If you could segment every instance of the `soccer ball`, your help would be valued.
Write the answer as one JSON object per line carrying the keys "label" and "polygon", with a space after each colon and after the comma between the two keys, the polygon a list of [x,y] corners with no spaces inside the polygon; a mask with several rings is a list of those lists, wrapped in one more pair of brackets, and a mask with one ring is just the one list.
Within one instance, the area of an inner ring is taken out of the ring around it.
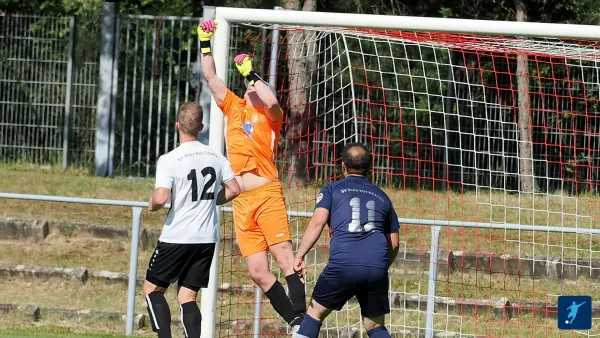
{"label": "soccer ball", "polygon": [[569,324],[569,321],[567,320],[566,319],[565,324]]}

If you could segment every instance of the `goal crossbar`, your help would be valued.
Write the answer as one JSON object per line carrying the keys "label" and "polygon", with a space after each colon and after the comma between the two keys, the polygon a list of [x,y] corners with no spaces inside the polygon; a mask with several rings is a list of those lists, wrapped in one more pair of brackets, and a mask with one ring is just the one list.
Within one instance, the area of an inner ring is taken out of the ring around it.
{"label": "goal crossbar", "polygon": [[390,29],[399,30],[437,32],[519,36],[595,40],[600,39],[600,26],[528,22],[443,18],[377,15],[339,13],[319,12],[310,12],[287,10],[283,11],[224,7],[216,7],[216,17],[219,22],[240,23],[257,22],[267,24],[344,27],[355,28]]}

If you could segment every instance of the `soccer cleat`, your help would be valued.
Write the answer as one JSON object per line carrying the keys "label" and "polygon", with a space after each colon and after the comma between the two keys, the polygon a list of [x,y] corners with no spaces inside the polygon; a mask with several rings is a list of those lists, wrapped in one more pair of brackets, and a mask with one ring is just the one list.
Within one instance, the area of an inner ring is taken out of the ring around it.
{"label": "soccer cleat", "polygon": [[301,324],[304,319],[304,315],[299,315],[301,316],[297,316],[290,322],[290,326],[296,326]]}
{"label": "soccer cleat", "polygon": [[297,333],[304,318],[304,316],[297,316],[289,324],[291,328],[290,331],[291,334],[293,334]]}
{"label": "soccer cleat", "polygon": [[293,335],[297,334],[298,331],[300,327],[300,325],[294,325],[291,329],[291,334]]}

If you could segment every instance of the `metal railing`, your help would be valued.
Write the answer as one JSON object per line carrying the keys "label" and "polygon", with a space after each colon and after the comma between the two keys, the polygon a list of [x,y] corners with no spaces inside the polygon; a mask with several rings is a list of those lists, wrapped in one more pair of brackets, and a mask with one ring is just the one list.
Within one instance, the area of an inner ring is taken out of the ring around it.
{"label": "metal railing", "polygon": [[[457,227],[502,230],[535,231],[595,235],[600,235],[600,229],[585,229],[568,227],[540,226],[505,223],[477,222],[467,222],[444,220],[432,220],[408,218],[398,218],[400,224],[431,226],[430,254],[426,316],[426,337],[433,337],[435,299],[440,234],[442,227]],[[129,336],[133,333],[138,259],[142,209],[147,207],[147,203],[130,201],[53,196],[6,193],[0,193],[0,198],[26,200],[101,205],[132,207],[132,222],[130,256],[126,318],[126,335]],[[261,327],[261,314],[260,316],[262,298],[255,297],[253,330],[255,338],[259,336]],[[288,211],[288,216],[305,218],[312,217],[313,212]],[[232,213],[232,207],[220,207],[221,211]],[[200,301],[211,303],[207,297],[202,297]],[[213,292],[217,293],[216,286]],[[210,283],[215,285],[216,281]],[[169,207],[168,203],[165,207]]]}
{"label": "metal railing", "polygon": [[0,193],[0,198],[52,202],[74,203],[81,204],[103,205],[127,207],[132,207],[132,221],[130,255],[126,317],[126,335],[129,336],[133,333],[135,305],[135,298],[137,278],[137,270],[142,210],[149,205],[143,202],[139,202],[118,200],[96,199],[71,197],[56,196],[34,195],[10,193]]}

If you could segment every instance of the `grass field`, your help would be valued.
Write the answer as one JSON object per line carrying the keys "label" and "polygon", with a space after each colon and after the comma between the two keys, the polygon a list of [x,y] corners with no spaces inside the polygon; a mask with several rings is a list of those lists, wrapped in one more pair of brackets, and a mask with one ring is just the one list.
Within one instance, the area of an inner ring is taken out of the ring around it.
{"label": "grass field", "polygon": [[0,336],[4,338],[125,338],[125,336],[116,335],[96,334],[81,334],[65,332],[39,331],[33,330],[0,330]]}
{"label": "grass field", "polygon": [[[558,226],[600,229],[600,196],[574,196],[538,194],[523,196],[494,191],[481,190],[462,194],[450,192],[412,191],[388,191],[399,217],[432,220],[444,220],[478,222],[509,223],[544,226]],[[128,200],[146,202],[152,191],[154,181],[146,179],[111,179],[88,176],[87,171],[72,170],[67,172],[51,167],[45,169],[30,165],[2,165],[0,169],[0,191],[4,192]],[[449,250],[457,250],[474,252],[537,256],[543,255],[594,258],[600,250],[600,244],[595,236],[542,232],[489,230],[483,226],[477,229],[454,227],[445,228],[441,234],[440,247]],[[131,222],[131,209],[124,207],[112,207],[65,203],[10,200],[5,200],[0,216],[20,218],[49,219],[96,224],[129,226]],[[311,211],[319,188],[315,186],[284,189],[289,210]],[[402,238],[409,246],[422,248],[429,246],[430,226],[408,225],[403,228]],[[144,211],[142,215],[143,227],[161,229],[167,211],[154,213]],[[307,220],[291,218],[291,222],[296,231],[302,231]],[[222,233],[233,233],[231,221],[224,221]]]}
{"label": "grass field", "polygon": [[[41,168],[37,166],[21,165],[2,165],[0,169],[0,190],[4,192],[78,197],[108,199],[128,200],[144,202],[148,200],[153,188],[153,181],[149,180],[125,179],[109,179],[96,177],[88,175],[87,171],[71,170],[64,172],[54,167]],[[117,207],[62,203],[12,200],[4,200],[4,207],[0,215],[6,217],[62,220],[76,223],[79,222],[108,225],[131,225],[131,209],[126,207]],[[160,228],[164,219],[164,214],[144,212],[142,218],[143,226]]]}
{"label": "grass field", "polygon": [[[521,196],[496,191],[480,190],[465,193],[418,191],[389,191],[399,217],[438,220],[517,223],[530,225],[569,226],[584,228],[600,228],[600,198],[596,196],[543,195]],[[442,230],[440,247],[447,250],[528,256],[543,260],[547,256],[580,258],[583,265],[593,258],[600,258],[600,245],[597,236],[531,231],[513,231],[449,227]],[[85,171],[70,170],[64,173],[59,169],[25,165],[2,165],[0,169],[0,192],[146,201],[153,188],[153,180],[131,179],[112,179],[92,177]],[[84,266],[91,270],[128,271],[129,245],[124,241],[102,240],[74,234],[69,237],[53,231],[43,243],[0,241],[0,263],[71,267]],[[560,293],[585,294],[600,300],[600,290],[594,282],[581,279],[573,282],[537,280],[524,276],[491,275],[474,271],[457,273],[448,277],[437,277],[437,295],[460,298],[495,299],[506,297],[512,302],[554,302]],[[111,311],[124,311],[126,285],[92,281],[84,286],[74,281],[50,279],[40,283],[20,282],[16,279],[0,291],[0,303],[34,303],[39,306],[81,308]],[[125,207],[113,207],[30,201],[4,200],[0,217],[48,219],[78,223],[130,226],[131,210]],[[554,320],[535,317],[525,312],[509,322],[481,311],[472,313],[436,315],[436,328],[491,336],[524,337],[566,336],[554,329]],[[253,294],[223,293],[218,295],[220,318],[251,318]],[[414,276],[393,276],[392,291],[423,295],[427,293],[427,266],[423,265]],[[401,230],[401,246],[411,248],[430,249],[430,226],[403,224]],[[221,281],[237,285],[251,283],[239,257],[228,255],[221,262]],[[284,189],[290,210],[311,211],[319,187]],[[394,307],[390,324],[403,328],[424,327],[425,313]],[[78,323],[82,331],[122,333],[123,323],[86,323]],[[0,336],[39,337],[71,337],[71,332],[60,333],[47,331],[0,331]],[[143,211],[142,227],[160,229],[167,212],[150,213]],[[359,315],[357,308],[333,314],[329,323],[357,323]],[[143,273],[151,251],[140,251],[138,273]],[[291,218],[292,229],[301,235],[306,219]],[[233,229],[229,214],[225,214],[221,233],[232,234]],[[18,327],[18,318],[14,321],[0,321],[0,327]],[[276,318],[269,305],[262,307],[265,318]],[[135,311],[145,312],[143,299],[138,297]],[[174,294],[167,296],[176,315]],[[319,271],[315,268],[313,276],[308,279],[310,287]],[[57,319],[58,326],[57,331],[66,324]],[[19,292],[24,285],[30,292]],[[150,334],[146,331],[137,334]]]}

